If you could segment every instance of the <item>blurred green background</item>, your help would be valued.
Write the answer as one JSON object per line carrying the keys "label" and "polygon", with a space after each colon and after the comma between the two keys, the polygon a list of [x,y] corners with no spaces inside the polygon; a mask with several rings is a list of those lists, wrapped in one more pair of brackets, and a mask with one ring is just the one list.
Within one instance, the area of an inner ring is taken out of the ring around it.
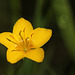
{"label": "blurred green background", "polygon": [[52,35],[51,39],[43,46],[43,48],[45,52],[45,58],[43,62],[41,63],[37,63],[26,58],[24,60],[20,60],[19,62],[15,64],[11,64],[8,62],[7,61],[6,56],[6,52],[7,48],[4,46],[0,44],[0,75],[75,75],[75,1],[73,0],[0,0],[0,33],[3,32],[12,32],[13,26],[16,21],[20,18],[22,17],[30,21],[32,24],[34,28],[39,27],[43,27],[47,28],[52,29],[53,32]]}

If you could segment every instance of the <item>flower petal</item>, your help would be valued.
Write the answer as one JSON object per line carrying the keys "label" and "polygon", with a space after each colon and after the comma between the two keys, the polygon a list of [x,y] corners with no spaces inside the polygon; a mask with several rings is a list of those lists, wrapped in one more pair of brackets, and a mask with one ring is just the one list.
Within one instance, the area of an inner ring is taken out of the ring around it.
{"label": "flower petal", "polygon": [[15,51],[8,49],[7,52],[7,61],[13,64],[19,61],[20,60],[26,56],[23,54],[26,54],[22,51]]}
{"label": "flower petal", "polygon": [[[18,38],[20,38],[19,34],[21,32],[23,33],[21,34],[24,37],[25,36],[25,37],[28,37],[29,35],[32,32],[33,28],[30,22],[24,19],[24,18],[20,18],[15,24],[13,28],[13,34],[15,34]],[[23,32],[25,32],[24,34]],[[25,34],[25,35],[24,35]],[[19,39],[20,40],[20,39]]]}
{"label": "flower petal", "polygon": [[26,57],[37,62],[42,62],[44,58],[44,50],[41,48],[36,48],[38,49],[31,50],[27,52],[25,57]]}
{"label": "flower petal", "polygon": [[31,34],[32,41],[32,45],[37,48],[37,47],[41,47],[42,46],[51,38],[52,34],[52,30],[50,29],[40,28],[36,28],[36,30],[35,28]]}
{"label": "flower petal", "polygon": [[[16,38],[12,33],[8,32],[4,32],[0,34],[0,43],[4,45],[8,48],[10,49],[14,49],[17,44],[16,41],[15,42]],[[15,39],[15,40],[14,40],[14,39]]]}

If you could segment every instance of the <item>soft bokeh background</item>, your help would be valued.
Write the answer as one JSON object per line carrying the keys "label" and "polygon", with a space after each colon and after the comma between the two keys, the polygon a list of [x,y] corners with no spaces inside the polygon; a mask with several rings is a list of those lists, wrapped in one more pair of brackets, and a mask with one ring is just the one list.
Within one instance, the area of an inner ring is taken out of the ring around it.
{"label": "soft bokeh background", "polygon": [[22,60],[15,64],[10,64],[6,59],[6,52],[7,48],[4,46],[0,44],[0,75],[75,75],[75,1],[73,0],[0,0],[0,33],[3,32],[8,32],[8,31],[12,32],[13,26],[16,21],[20,18],[22,17],[30,21],[34,27],[34,28],[39,27],[43,27],[48,28],[53,30],[53,34],[51,38],[43,47],[43,48],[45,52],[45,58],[43,62],[41,63],[37,63],[28,59],[26,59]]}

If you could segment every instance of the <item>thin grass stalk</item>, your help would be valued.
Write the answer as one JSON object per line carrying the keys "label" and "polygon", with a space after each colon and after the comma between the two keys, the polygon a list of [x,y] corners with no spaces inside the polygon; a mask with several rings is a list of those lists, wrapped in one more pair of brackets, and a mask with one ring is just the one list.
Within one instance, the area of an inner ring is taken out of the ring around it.
{"label": "thin grass stalk", "polygon": [[57,24],[60,30],[62,37],[64,41],[64,43],[67,48],[67,50],[72,59],[75,61],[75,28],[74,24],[73,17],[71,10],[70,3],[69,5],[69,0],[52,0],[52,5],[54,9],[56,16]]}

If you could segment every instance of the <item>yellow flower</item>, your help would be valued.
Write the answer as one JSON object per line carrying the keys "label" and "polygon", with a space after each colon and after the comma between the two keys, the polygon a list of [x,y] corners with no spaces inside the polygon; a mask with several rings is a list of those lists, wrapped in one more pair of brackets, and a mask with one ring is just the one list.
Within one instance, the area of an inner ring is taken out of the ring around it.
{"label": "yellow flower", "polygon": [[44,50],[41,48],[40,47],[44,45],[51,37],[52,33],[52,30],[50,29],[41,28],[37,28],[33,30],[33,28],[30,22],[24,19],[25,18],[20,18],[15,24],[13,28],[13,33],[8,32],[4,32],[0,34],[0,43],[4,45],[8,48],[6,56],[7,56],[7,58],[8,62],[12,63],[12,64],[17,62],[23,58],[26,57],[37,62],[42,62],[44,58]]}

